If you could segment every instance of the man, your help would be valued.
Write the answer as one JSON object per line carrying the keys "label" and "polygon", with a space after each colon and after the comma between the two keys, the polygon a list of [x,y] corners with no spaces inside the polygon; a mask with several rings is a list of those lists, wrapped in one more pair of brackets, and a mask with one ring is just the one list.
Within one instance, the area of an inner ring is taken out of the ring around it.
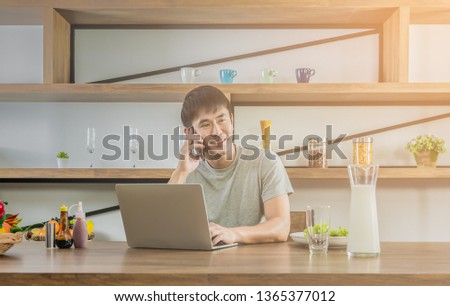
{"label": "man", "polygon": [[[195,134],[197,141],[190,141],[191,135],[180,150],[181,155],[177,168],[173,173],[169,182],[177,184],[190,183],[201,183],[204,189],[212,240],[213,244],[235,242],[244,244],[286,241],[290,228],[290,208],[288,196],[293,190],[285,170],[279,158],[273,154],[267,157],[263,150],[247,149],[233,143],[233,117],[228,99],[219,89],[211,86],[202,86],[193,90],[186,95],[181,113],[181,118],[187,135]],[[199,159],[193,154],[204,150],[205,159]],[[211,140],[205,141],[213,135],[217,135],[221,138]]]}

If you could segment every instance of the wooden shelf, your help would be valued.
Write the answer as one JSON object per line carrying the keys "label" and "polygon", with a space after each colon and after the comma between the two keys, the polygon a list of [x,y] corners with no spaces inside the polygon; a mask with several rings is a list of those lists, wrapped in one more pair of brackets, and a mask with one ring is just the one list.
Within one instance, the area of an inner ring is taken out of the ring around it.
{"label": "wooden shelf", "polygon": [[181,84],[0,84],[0,101],[3,102],[182,102],[187,92],[197,86],[191,84],[187,85]]}
{"label": "wooden shelf", "polygon": [[[334,84],[330,83],[320,84],[316,83],[298,84],[234,84],[230,85],[216,84],[209,84],[217,87],[229,94],[233,105],[238,106],[250,105],[255,106],[307,105],[318,106],[326,105],[331,106],[359,105],[364,106],[392,106],[399,105],[403,106],[418,105],[428,106],[439,105],[450,105],[450,87],[448,83],[354,83]],[[188,91],[203,84],[0,84],[0,102],[181,102]]]}
{"label": "wooden shelf", "polygon": [[0,7],[0,24],[43,24],[42,10],[55,9],[72,25],[144,25],[165,26],[176,25],[181,26],[210,27],[214,25],[229,27],[326,27],[334,26],[347,27],[373,27],[384,23],[394,11],[400,7],[411,7],[411,23],[450,23],[450,3],[446,0],[437,0],[427,3],[421,0],[375,0],[371,1],[359,0],[319,0],[315,1],[305,0],[264,0],[255,2],[240,0],[225,1],[221,2],[205,0],[169,1],[125,0],[121,1],[99,0],[94,1],[84,0],[61,1],[57,0],[38,1],[32,0],[2,0]]}
{"label": "wooden shelf", "polygon": [[[174,169],[149,169],[105,168],[86,169],[82,168],[67,168],[63,169],[53,168],[0,168],[0,182],[75,182],[79,181],[100,182],[127,182],[152,180],[167,181],[170,177]],[[432,169],[409,167],[381,167],[379,177],[381,179],[450,179],[450,167],[440,167]],[[348,179],[348,173],[345,167],[320,169],[297,167],[286,167],[289,178],[294,179]]]}
{"label": "wooden shelf", "polygon": [[122,182],[164,182],[169,179],[174,169],[158,169],[154,168],[150,169],[110,168],[23,168],[0,168],[0,182],[106,182],[111,182],[115,183]]}
{"label": "wooden shelf", "polygon": [[[379,179],[450,179],[450,167],[427,168],[405,167],[380,167]],[[294,179],[348,179],[348,173],[347,168],[334,168],[318,169],[310,168],[288,167],[286,168],[289,178]]]}
{"label": "wooden shelf", "polygon": [[443,83],[417,83],[413,84],[403,83],[339,83],[341,84],[327,83],[318,84],[312,83],[306,84],[237,84],[230,89],[232,102],[235,105],[246,105],[257,106],[272,105],[277,106],[281,105],[344,106],[387,106],[402,105],[406,106],[415,105],[450,105],[450,86]]}

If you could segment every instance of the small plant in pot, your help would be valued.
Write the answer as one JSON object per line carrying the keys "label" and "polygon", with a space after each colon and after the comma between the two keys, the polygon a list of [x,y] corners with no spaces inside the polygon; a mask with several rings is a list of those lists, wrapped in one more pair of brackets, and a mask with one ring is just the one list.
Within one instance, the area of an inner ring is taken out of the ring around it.
{"label": "small plant in pot", "polygon": [[439,155],[439,153],[446,153],[445,141],[433,135],[420,135],[408,142],[407,147],[408,150],[413,153],[416,161],[417,167],[436,167],[436,163]]}
{"label": "small plant in pot", "polygon": [[58,153],[56,157],[57,157],[57,164],[58,168],[66,168],[68,167],[69,155],[65,152],[62,151]]}

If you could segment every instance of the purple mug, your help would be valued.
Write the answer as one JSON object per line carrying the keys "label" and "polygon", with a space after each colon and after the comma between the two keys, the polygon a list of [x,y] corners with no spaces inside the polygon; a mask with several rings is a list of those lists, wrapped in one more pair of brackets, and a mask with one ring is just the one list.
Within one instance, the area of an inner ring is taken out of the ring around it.
{"label": "purple mug", "polygon": [[296,74],[297,82],[300,83],[308,83],[311,76],[312,76],[315,74],[315,70],[310,68],[297,68],[296,70]]}

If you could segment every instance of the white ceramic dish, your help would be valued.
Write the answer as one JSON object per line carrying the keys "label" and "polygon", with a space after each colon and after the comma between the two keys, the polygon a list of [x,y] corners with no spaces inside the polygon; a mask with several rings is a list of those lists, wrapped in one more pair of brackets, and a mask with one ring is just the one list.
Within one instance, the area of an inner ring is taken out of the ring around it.
{"label": "white ceramic dish", "polygon": [[[332,249],[346,248],[347,246],[347,237],[329,237],[329,248]],[[305,237],[303,232],[295,232],[290,234],[293,240],[303,246],[308,247],[308,243]]]}

